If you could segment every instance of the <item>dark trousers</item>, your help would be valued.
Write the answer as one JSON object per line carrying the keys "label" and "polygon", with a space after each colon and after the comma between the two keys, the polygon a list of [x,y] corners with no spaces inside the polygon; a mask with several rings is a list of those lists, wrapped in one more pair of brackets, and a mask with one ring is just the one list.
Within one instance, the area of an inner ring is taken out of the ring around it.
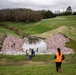
{"label": "dark trousers", "polygon": [[62,62],[56,62],[56,71],[59,72],[57,71],[62,68],[61,67]]}

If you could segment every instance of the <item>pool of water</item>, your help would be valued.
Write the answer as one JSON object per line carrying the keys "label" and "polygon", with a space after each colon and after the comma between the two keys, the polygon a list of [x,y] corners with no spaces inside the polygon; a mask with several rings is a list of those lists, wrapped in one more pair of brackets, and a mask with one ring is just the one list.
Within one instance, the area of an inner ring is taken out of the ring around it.
{"label": "pool of water", "polygon": [[[42,39],[35,39],[35,41],[34,41],[34,37],[32,41],[32,37],[31,40],[32,42],[30,43],[30,40],[28,38],[25,38],[25,42],[23,43],[22,48],[23,48],[23,51],[29,50],[30,48],[33,49],[36,53],[44,53],[47,52],[47,44]],[[37,40],[37,41],[36,40]],[[34,41],[34,42],[33,41]]]}

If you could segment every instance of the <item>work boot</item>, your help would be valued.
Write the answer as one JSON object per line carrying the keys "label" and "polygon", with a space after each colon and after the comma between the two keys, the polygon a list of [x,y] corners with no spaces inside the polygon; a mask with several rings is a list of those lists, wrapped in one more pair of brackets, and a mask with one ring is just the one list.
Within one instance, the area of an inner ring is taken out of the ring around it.
{"label": "work boot", "polygon": [[60,72],[61,74],[62,70],[61,67],[60,69],[59,67],[58,72]]}

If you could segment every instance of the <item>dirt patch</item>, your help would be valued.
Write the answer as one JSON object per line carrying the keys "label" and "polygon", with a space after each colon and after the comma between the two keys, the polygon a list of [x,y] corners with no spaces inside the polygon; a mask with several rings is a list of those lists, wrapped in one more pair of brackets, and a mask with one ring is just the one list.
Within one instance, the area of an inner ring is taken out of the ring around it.
{"label": "dirt patch", "polygon": [[46,63],[44,62],[36,62],[29,60],[31,61],[18,61],[10,59],[4,58],[2,59],[0,59],[0,66],[22,66],[26,65],[24,66],[31,65],[44,65]]}
{"label": "dirt patch", "polygon": [[44,62],[37,62],[33,61],[29,60],[31,61],[21,61],[19,62],[23,65],[44,65],[46,63]]}

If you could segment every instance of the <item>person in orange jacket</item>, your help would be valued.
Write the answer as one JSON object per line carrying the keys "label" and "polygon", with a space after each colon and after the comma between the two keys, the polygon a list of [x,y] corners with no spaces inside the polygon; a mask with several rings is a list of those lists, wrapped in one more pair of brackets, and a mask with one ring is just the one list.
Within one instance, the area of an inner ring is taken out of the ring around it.
{"label": "person in orange jacket", "polygon": [[63,54],[62,53],[60,48],[57,48],[57,53],[56,51],[55,57],[56,69],[57,72],[61,72],[62,71],[61,66],[62,62],[64,59],[65,58]]}

